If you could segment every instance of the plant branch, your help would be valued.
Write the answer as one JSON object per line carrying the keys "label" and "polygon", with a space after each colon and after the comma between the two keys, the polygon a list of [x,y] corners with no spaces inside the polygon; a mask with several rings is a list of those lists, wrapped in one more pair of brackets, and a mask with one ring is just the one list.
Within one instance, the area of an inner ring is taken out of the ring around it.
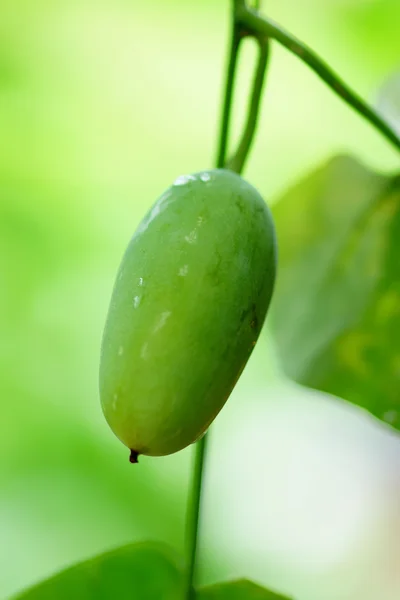
{"label": "plant branch", "polygon": [[400,138],[388,123],[367,103],[345,83],[341,79],[312,49],[271,20],[261,16],[255,11],[246,7],[245,2],[239,2],[237,8],[237,15],[239,23],[248,28],[254,35],[264,35],[276,40],[303,61],[340,97],[371,124],[400,151]]}
{"label": "plant branch", "polygon": [[235,155],[228,163],[227,167],[238,173],[242,173],[247,156],[253,141],[258,121],[259,109],[262,96],[262,91],[268,62],[269,52],[269,38],[264,36],[256,38],[259,46],[259,58],[256,67],[253,85],[253,89],[248,111],[247,123],[240,143]]}

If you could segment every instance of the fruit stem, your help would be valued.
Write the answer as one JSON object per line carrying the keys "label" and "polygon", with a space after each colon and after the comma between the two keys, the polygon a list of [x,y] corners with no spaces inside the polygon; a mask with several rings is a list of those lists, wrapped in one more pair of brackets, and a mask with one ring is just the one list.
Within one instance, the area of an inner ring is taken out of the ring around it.
{"label": "fruit stem", "polygon": [[317,55],[313,50],[279,25],[271,20],[260,15],[257,11],[246,6],[245,2],[238,2],[237,9],[237,20],[242,26],[247,28],[252,35],[264,35],[276,40],[305,63],[342,99],[372,125],[400,151],[400,138],[386,120],[345,83],[341,79],[322,58]]}
{"label": "fruit stem", "polygon": [[262,92],[267,68],[269,55],[269,39],[265,36],[258,36],[257,41],[259,48],[259,58],[256,66],[252,93],[248,110],[248,116],[246,126],[241,141],[235,154],[227,164],[228,168],[238,173],[242,172],[247,157],[255,135],[258,119],[260,105],[262,96]]}
{"label": "fruit stem", "polygon": [[240,35],[240,30],[236,22],[235,17],[236,11],[232,11],[234,15],[233,19],[231,41],[229,57],[227,68],[225,87],[225,94],[222,108],[221,121],[216,167],[220,168],[224,167],[229,133],[229,128],[231,113],[235,77],[240,45],[242,38]]}
{"label": "fruit stem", "polygon": [[[195,577],[199,526],[208,434],[205,434],[196,444],[194,454],[194,463],[190,493],[188,504],[186,525],[187,567],[184,585],[184,600],[194,600],[194,589],[193,584]],[[244,0],[232,0],[232,32],[226,78],[224,99],[222,105],[221,122],[216,163],[217,168],[225,167],[232,106],[234,83],[239,52],[240,43],[249,33],[238,21],[239,10]],[[263,34],[256,37],[260,44],[260,54],[255,76],[251,101],[249,107],[249,115],[242,141],[237,152],[234,157],[234,163],[228,167],[239,174],[242,170],[254,136],[268,54],[267,37]]]}
{"label": "fruit stem", "polygon": [[194,596],[194,591],[193,584],[195,572],[200,511],[202,491],[202,486],[204,475],[204,465],[206,452],[207,434],[196,443],[192,479],[192,486],[189,500],[186,527],[186,531],[188,566],[186,571],[185,592],[184,599],[191,600]]}

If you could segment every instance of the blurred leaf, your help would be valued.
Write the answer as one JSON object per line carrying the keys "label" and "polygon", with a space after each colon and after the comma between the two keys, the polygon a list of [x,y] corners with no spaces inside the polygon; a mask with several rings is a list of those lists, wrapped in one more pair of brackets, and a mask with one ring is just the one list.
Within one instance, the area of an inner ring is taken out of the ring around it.
{"label": "blurred leaf", "polygon": [[396,131],[400,134],[400,72],[396,72],[383,84],[379,91],[376,103],[376,107],[380,114],[386,118],[386,119]]}
{"label": "blurred leaf", "polygon": [[363,407],[400,429],[400,261],[399,257],[400,231],[400,177],[375,174],[350,157],[337,157],[305,179],[284,195],[274,209],[280,250],[280,260],[278,280],[272,308],[272,324],[276,337],[277,347],[285,373],[299,383],[337,395]]}
{"label": "blurred leaf", "polygon": [[246,580],[238,580],[233,582],[218,584],[204,588],[197,593],[196,596],[198,600],[288,600],[288,599],[269,591],[264,588]]}
{"label": "blurred leaf", "polygon": [[181,578],[180,571],[169,555],[168,550],[157,544],[145,542],[121,548],[76,565],[41,583],[17,596],[15,600],[70,600],[74,598],[81,600],[161,600],[174,600],[179,597],[181,586]]}

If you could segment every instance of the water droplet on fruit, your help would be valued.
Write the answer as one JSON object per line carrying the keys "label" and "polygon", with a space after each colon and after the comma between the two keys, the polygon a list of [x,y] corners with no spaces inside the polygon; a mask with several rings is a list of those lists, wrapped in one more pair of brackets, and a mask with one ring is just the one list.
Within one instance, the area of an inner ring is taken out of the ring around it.
{"label": "water droplet on fruit", "polygon": [[161,329],[165,324],[168,319],[171,315],[172,314],[171,311],[165,311],[163,312],[162,312],[160,317],[153,331],[155,333]]}
{"label": "water droplet on fruit", "polygon": [[139,225],[136,232],[138,234],[142,233],[146,231],[151,222],[168,206],[173,199],[171,191],[168,191],[162,195]]}
{"label": "water droplet on fruit", "polygon": [[209,182],[211,179],[211,178],[210,174],[206,173],[202,173],[200,176],[201,181],[205,182]]}
{"label": "water droplet on fruit", "polygon": [[187,265],[183,265],[179,270],[178,275],[182,277],[184,277],[188,274],[189,268],[189,266]]}
{"label": "water droplet on fruit", "polygon": [[191,181],[195,181],[196,179],[196,177],[192,175],[181,175],[175,180],[173,185],[176,186],[180,186],[185,185]]}
{"label": "water droplet on fruit", "polygon": [[133,302],[134,308],[138,308],[138,307],[140,304],[141,299],[140,296],[135,296],[133,300]]}
{"label": "water droplet on fruit", "polygon": [[145,342],[141,349],[140,356],[143,360],[147,360],[149,356],[148,348],[148,344],[149,343]]}
{"label": "water droplet on fruit", "polygon": [[144,285],[144,281],[142,277],[140,277],[139,280],[139,286],[143,286]]}
{"label": "water droplet on fruit", "polygon": [[189,244],[192,244],[196,242],[197,240],[197,231],[195,228],[193,231],[188,234],[190,235],[185,236],[184,240],[185,239]]}

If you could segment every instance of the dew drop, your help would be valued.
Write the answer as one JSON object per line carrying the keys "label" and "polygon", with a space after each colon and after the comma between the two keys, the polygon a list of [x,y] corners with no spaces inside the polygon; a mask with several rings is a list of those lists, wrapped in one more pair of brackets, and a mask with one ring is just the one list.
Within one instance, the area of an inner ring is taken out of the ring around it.
{"label": "dew drop", "polygon": [[178,274],[179,276],[184,277],[188,274],[189,268],[189,266],[188,265],[184,265],[179,269]]}
{"label": "dew drop", "polygon": [[206,173],[202,173],[200,176],[201,181],[205,182],[209,182],[211,179],[211,178],[210,174]]}
{"label": "dew drop", "polygon": [[178,177],[177,177],[173,185],[176,186],[180,186],[185,185],[191,181],[195,181],[196,179],[196,177],[192,175],[182,175]]}
{"label": "dew drop", "polygon": [[139,286],[143,286],[144,282],[143,278],[141,276],[139,279]]}
{"label": "dew drop", "polygon": [[135,296],[133,300],[133,302],[134,308],[138,308],[138,307],[140,304],[141,299],[140,296]]}
{"label": "dew drop", "polygon": [[196,242],[197,240],[197,231],[195,228],[192,232],[184,238],[187,243],[192,244]]}
{"label": "dew drop", "polygon": [[143,360],[147,360],[149,356],[148,348],[148,344],[147,342],[142,346],[140,355]]}
{"label": "dew drop", "polygon": [[161,329],[166,323],[168,319],[171,315],[172,314],[171,311],[165,311],[163,312],[162,312],[158,321],[153,331],[155,333]]}

